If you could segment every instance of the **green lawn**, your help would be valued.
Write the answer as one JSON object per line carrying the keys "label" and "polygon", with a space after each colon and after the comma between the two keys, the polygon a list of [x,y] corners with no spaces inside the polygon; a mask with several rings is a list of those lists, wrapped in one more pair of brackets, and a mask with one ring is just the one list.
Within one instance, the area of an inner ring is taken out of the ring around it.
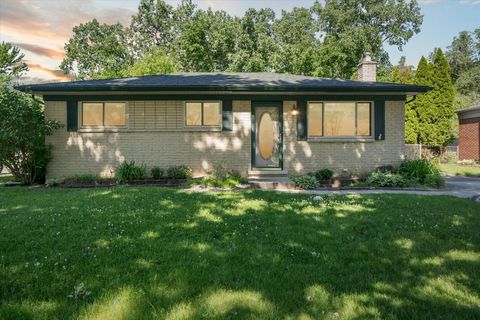
{"label": "green lawn", "polygon": [[476,165],[477,166],[469,165],[447,164],[440,164],[441,171],[447,174],[452,175],[461,176],[480,177],[480,166]]}
{"label": "green lawn", "polygon": [[217,193],[197,193],[152,187],[123,187],[111,189],[74,189],[12,188],[0,187],[0,319],[322,319],[480,319],[480,204],[451,197],[430,197],[397,195],[331,196],[320,204],[313,202],[310,196],[256,191]]}

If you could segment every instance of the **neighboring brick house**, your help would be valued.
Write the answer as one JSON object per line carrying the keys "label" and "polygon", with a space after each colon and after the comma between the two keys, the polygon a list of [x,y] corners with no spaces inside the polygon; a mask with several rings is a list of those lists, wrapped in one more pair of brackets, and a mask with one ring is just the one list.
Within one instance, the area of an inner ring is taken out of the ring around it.
{"label": "neighboring brick house", "polygon": [[48,168],[47,178],[66,177],[78,174],[96,174],[110,176],[121,162],[133,160],[151,166],[167,167],[182,164],[192,167],[196,176],[210,171],[215,164],[222,163],[244,174],[260,175],[275,172],[279,174],[300,174],[326,167],[339,171],[364,172],[380,166],[397,165],[404,159],[404,106],[407,96],[429,91],[430,87],[375,82],[375,63],[367,57],[359,66],[360,81],[321,78],[268,73],[186,73],[113,79],[80,81],[19,86],[19,89],[44,96],[46,118],[58,120],[66,126],[47,138],[47,142],[53,145],[53,158]]}
{"label": "neighboring brick house", "polygon": [[459,125],[459,160],[473,160],[480,161],[480,105],[458,111]]}

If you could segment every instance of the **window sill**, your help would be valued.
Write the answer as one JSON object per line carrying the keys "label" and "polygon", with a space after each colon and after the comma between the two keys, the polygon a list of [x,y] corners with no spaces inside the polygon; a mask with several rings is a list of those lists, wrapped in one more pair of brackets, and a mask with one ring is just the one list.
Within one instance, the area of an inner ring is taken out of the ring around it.
{"label": "window sill", "polygon": [[359,143],[357,142],[366,143],[371,143],[375,141],[373,137],[360,138],[350,137],[340,137],[336,138],[332,137],[325,138],[327,137],[323,137],[321,138],[308,138],[307,141],[317,143],[315,142],[336,143],[334,142],[341,143]]}
{"label": "window sill", "polygon": [[121,128],[81,128],[77,131],[80,133],[118,133],[141,132],[221,132],[223,128],[219,127],[212,128],[207,128],[147,128],[143,129]]}
{"label": "window sill", "polygon": [[95,133],[114,132],[124,132],[128,131],[128,128],[110,128],[104,127],[106,128],[100,127],[98,128],[80,128],[79,127],[78,132],[85,133]]}

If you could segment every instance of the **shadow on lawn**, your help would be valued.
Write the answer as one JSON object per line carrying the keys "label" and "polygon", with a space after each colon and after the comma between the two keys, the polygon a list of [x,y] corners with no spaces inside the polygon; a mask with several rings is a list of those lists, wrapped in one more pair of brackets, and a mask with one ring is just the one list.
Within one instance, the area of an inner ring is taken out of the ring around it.
{"label": "shadow on lawn", "polygon": [[[15,218],[10,226],[27,230],[22,236],[14,236],[1,245],[6,252],[16,252],[15,258],[2,263],[4,272],[11,276],[0,284],[1,293],[0,317],[36,318],[40,313],[49,318],[79,317],[105,319],[152,318],[182,319],[302,318],[306,319],[337,318],[479,318],[480,235],[474,230],[479,226],[478,204],[451,198],[451,208],[446,208],[442,198],[429,198],[429,210],[422,208],[423,198],[391,195],[364,197],[327,197],[321,205],[311,202],[310,197],[249,191],[240,193],[192,193],[152,188],[118,188],[107,190],[32,192],[33,197],[47,197],[27,210],[8,206],[0,222]],[[80,282],[91,294],[72,299],[67,297]],[[61,192],[66,200],[63,206],[51,203]],[[45,265],[31,271],[35,258]],[[464,206],[464,210],[453,210],[458,203]]]}

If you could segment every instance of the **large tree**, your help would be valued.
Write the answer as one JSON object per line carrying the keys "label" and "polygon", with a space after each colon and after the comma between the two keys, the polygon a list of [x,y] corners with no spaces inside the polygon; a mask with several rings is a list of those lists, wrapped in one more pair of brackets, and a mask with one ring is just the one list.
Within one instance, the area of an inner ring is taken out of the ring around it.
{"label": "large tree", "polygon": [[[448,60],[451,67],[453,80],[456,81],[461,75],[463,73],[467,71],[475,65],[478,60],[480,52],[478,52],[479,49],[476,44],[472,33],[465,31],[461,31],[458,36],[454,38],[451,44],[449,45],[445,54]],[[480,27],[478,30],[480,31]]]}
{"label": "large tree", "polygon": [[393,0],[374,1],[368,0],[327,0],[323,6],[317,2],[313,8],[318,13],[321,30],[324,34],[324,40],[321,50],[321,63],[316,73],[322,76],[350,78],[354,72],[359,61],[365,51],[370,51],[378,61],[385,63],[388,57],[383,49],[384,44],[394,45],[400,48],[415,34],[419,32],[423,19],[417,1]]}
{"label": "large tree", "polygon": [[[427,94],[418,95],[414,101],[409,103],[406,105],[405,122],[405,142],[413,144],[421,143],[419,136],[424,134],[423,127],[420,126],[420,122],[424,122],[426,120],[420,120],[421,115],[423,115],[431,104],[431,98],[428,92]],[[417,67],[413,82],[415,85],[432,86],[432,67],[425,57],[422,56]]]}
{"label": "large tree", "polygon": [[452,72],[452,76],[457,92],[455,99],[456,108],[462,108],[467,107],[473,104],[480,103],[480,27],[473,32],[461,31],[458,36],[454,38],[452,42],[449,46],[445,54],[451,67]]}
{"label": "large tree", "polygon": [[290,12],[282,11],[282,17],[274,22],[274,35],[279,44],[279,48],[274,55],[274,67],[277,72],[310,75],[315,71],[316,62],[318,53],[319,41],[316,36],[319,31],[319,27],[312,13],[312,9],[302,8],[295,8]]}
{"label": "large tree", "polygon": [[59,67],[66,73],[76,73],[77,79],[87,79],[116,77],[121,76],[123,68],[132,64],[132,57],[129,51],[126,34],[124,27],[119,23],[111,25],[107,24],[100,24],[96,19],[73,28],[74,35],[65,46],[66,56]]}
{"label": "large tree", "polygon": [[[441,49],[435,49],[432,59],[432,62],[428,63],[425,58],[421,59],[416,73],[414,83],[420,85],[427,85],[433,88],[431,91],[419,96],[416,101],[412,103],[411,110],[407,109],[407,123],[406,134],[407,142],[415,142],[427,145],[433,147],[443,148],[454,138],[453,131],[452,120],[454,116],[454,111],[453,102],[455,93],[450,74],[451,72],[449,65]],[[412,117],[411,111],[415,113],[415,117]]]}
{"label": "large tree", "polygon": [[129,30],[130,34],[130,41],[135,53],[140,55],[150,50],[154,46],[158,47],[166,51],[170,48],[175,35],[174,10],[172,6],[168,5],[165,1],[159,0],[141,0],[139,5],[137,14],[133,16]]}
{"label": "large tree", "polygon": [[272,9],[248,9],[242,18],[237,19],[237,25],[235,47],[233,51],[229,54],[229,71],[244,72],[250,72],[273,71],[272,60],[272,56],[278,49],[278,45],[273,36],[273,24],[275,20],[275,14]]}
{"label": "large tree", "polygon": [[25,71],[28,71],[28,66],[23,60],[25,54],[21,53],[19,48],[7,42],[0,42],[0,82],[8,81],[13,78],[21,76]]}
{"label": "large tree", "polygon": [[80,79],[117,76],[135,61],[141,59],[154,48],[160,49],[175,62],[178,71],[267,71],[349,78],[355,70],[359,60],[366,50],[371,51],[386,71],[389,65],[388,56],[383,49],[384,43],[402,46],[418,30],[422,20],[416,1],[392,0],[377,1],[365,0],[327,0],[323,6],[316,2],[312,8],[295,8],[290,11],[283,11],[278,18],[271,9],[250,9],[241,17],[233,17],[222,11],[198,10],[191,0],[183,0],[176,8],[161,0],[142,0],[128,28],[118,25],[101,25],[94,21],[75,27],[74,35],[66,45],[67,57],[62,63],[62,69],[69,72],[76,71]]}
{"label": "large tree", "polygon": [[135,61],[132,66],[128,67],[123,73],[122,75],[126,77],[131,76],[140,76],[161,74],[174,73],[176,70],[173,61],[169,57],[165,55],[164,51],[158,48],[153,48],[150,52],[140,59]]}
{"label": "large tree", "polygon": [[178,69],[190,72],[194,71],[201,72],[224,71],[228,69],[229,63],[229,54],[234,51],[236,33],[235,20],[224,11],[214,11],[209,9],[206,11],[200,10],[190,19],[181,35],[177,38],[174,44],[173,54],[178,65]]}

